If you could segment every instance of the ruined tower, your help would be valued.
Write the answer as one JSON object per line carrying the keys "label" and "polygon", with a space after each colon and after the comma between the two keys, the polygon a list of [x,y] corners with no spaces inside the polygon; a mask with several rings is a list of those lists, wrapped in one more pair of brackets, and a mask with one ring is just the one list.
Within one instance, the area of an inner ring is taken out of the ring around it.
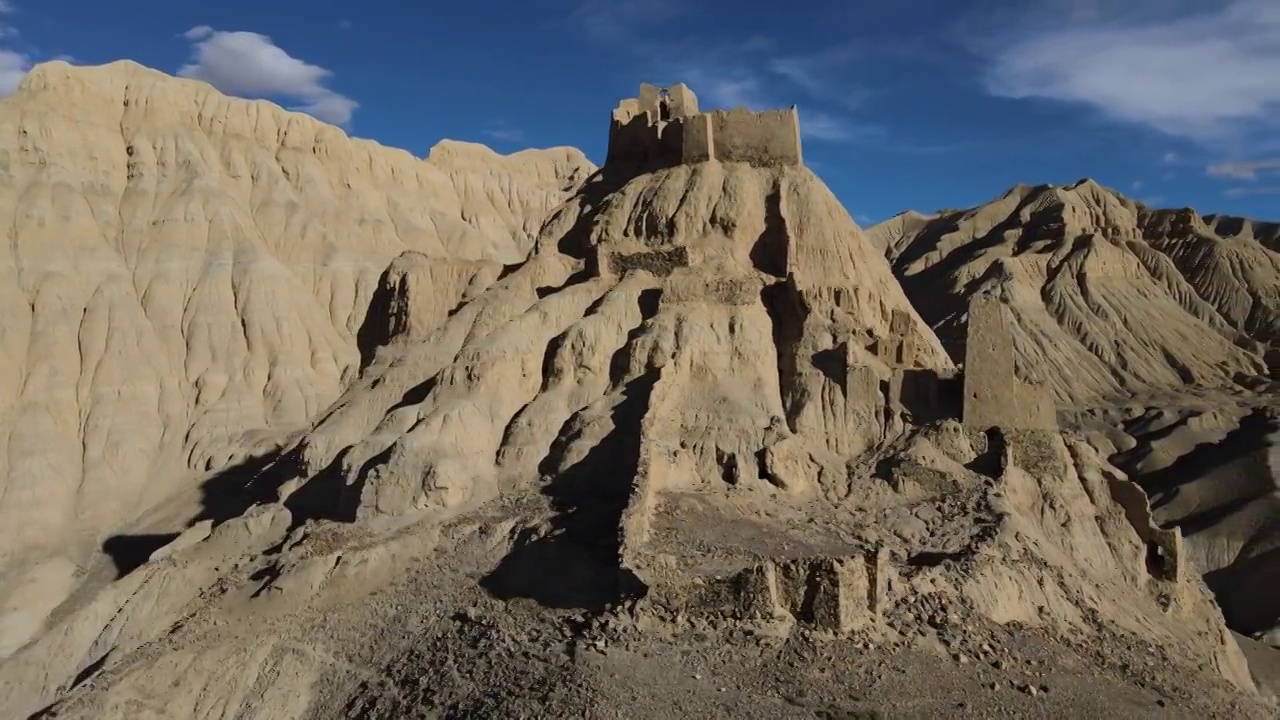
{"label": "ruined tower", "polygon": [[976,429],[1001,428],[1054,430],[1056,426],[1053,399],[1044,387],[1023,382],[1016,377],[1014,349],[1008,308],[998,299],[987,295],[975,295],[969,301],[964,377],[963,422]]}
{"label": "ruined tower", "polygon": [[606,165],[622,165],[652,168],[712,161],[747,163],[759,167],[797,166],[803,164],[800,140],[798,113],[794,105],[789,109],[754,112],[744,108],[699,112],[696,94],[682,83],[665,88],[642,83],[638,97],[622,100],[612,114]]}

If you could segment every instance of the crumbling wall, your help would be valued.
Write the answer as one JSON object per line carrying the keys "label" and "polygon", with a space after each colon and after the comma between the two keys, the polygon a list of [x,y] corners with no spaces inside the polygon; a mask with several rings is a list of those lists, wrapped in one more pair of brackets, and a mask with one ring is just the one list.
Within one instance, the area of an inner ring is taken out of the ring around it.
{"label": "crumbling wall", "polygon": [[1140,486],[1126,478],[1110,475],[1107,480],[1112,499],[1122,508],[1127,519],[1147,549],[1147,571],[1158,579],[1177,582],[1186,577],[1185,562],[1182,550],[1182,535],[1178,528],[1162,529],[1156,521],[1152,512],[1149,498]]}
{"label": "crumbling wall", "polygon": [[664,421],[671,396],[671,380],[660,373],[649,394],[649,405],[641,422],[639,443],[640,453],[627,505],[623,512],[619,528],[619,566],[622,571],[643,574],[643,561],[642,548],[648,542],[659,490],[670,483],[669,477],[674,463],[675,448],[666,442],[655,426]]}
{"label": "crumbling wall", "polygon": [[598,272],[603,276],[622,276],[633,270],[645,270],[658,277],[665,277],[671,274],[675,269],[689,266],[691,260],[688,246],[676,246],[676,247],[634,252],[610,252],[598,251]]}
{"label": "crumbling wall", "polygon": [[789,614],[796,622],[825,632],[843,634],[875,622],[884,614],[887,591],[887,559],[882,549],[876,548],[852,556],[842,557],[825,556],[765,561],[707,585],[693,597],[690,610],[744,622],[772,621]]}
{"label": "crumbling wall", "polygon": [[999,299],[979,294],[969,302],[964,375],[963,423],[975,429],[993,428],[1053,430],[1057,428],[1051,394],[1044,388],[1022,382],[1016,378],[1013,341],[1009,325],[1009,311]]}
{"label": "crumbling wall", "polygon": [[679,156],[673,159],[664,156],[660,135],[661,129],[650,122],[648,115],[644,113],[631,115],[631,104],[636,104],[635,99],[624,101],[614,113],[614,118],[611,122],[606,160],[606,165],[629,165],[642,166],[679,163]]}
{"label": "crumbling wall", "polygon": [[686,303],[712,303],[725,306],[739,306],[754,305],[759,302],[762,284],[758,277],[747,275],[726,275],[708,271],[702,268],[674,268],[664,282],[661,303],[663,307]]}
{"label": "crumbling wall", "polygon": [[[606,164],[622,164],[649,167],[660,167],[681,164],[686,152],[685,134],[687,121],[698,114],[697,96],[683,83],[663,89],[647,83],[641,83],[639,97],[622,100],[612,113]],[[689,146],[690,151],[709,140],[704,134],[693,139]]]}
{"label": "crumbling wall", "polygon": [[697,97],[689,87],[683,83],[678,83],[667,88],[667,99],[673,118],[687,118],[699,114],[699,109]]}
{"label": "crumbling wall", "polygon": [[718,110],[707,114],[711,116],[712,155],[718,160],[724,162],[740,162],[759,167],[795,166],[802,165],[802,160],[798,114],[793,106],[791,109],[753,112],[741,107],[730,110]]}
{"label": "crumbling wall", "polygon": [[910,313],[896,307],[891,312],[889,336],[875,340],[875,353],[880,360],[891,366],[917,367],[917,341]]}
{"label": "crumbling wall", "polygon": [[759,167],[800,166],[802,161],[798,113],[795,108],[757,112],[741,108],[703,113],[699,111],[696,95],[682,83],[663,89],[646,83],[641,85],[639,97],[622,100],[613,112],[606,163],[653,167],[698,163],[712,160],[747,163]]}
{"label": "crumbling wall", "polygon": [[683,164],[693,164],[716,159],[714,149],[714,134],[710,114],[700,114],[687,118],[683,123],[681,156]]}
{"label": "crumbling wall", "polygon": [[889,397],[895,408],[906,411],[910,416],[912,422],[917,424],[959,417],[962,412],[958,374],[953,370],[940,371],[932,369],[906,368],[894,368],[889,383]]}

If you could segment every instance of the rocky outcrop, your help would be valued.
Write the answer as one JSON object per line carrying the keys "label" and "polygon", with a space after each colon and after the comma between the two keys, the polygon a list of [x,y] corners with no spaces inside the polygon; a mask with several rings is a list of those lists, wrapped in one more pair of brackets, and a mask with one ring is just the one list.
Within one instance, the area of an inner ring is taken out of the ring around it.
{"label": "rocky outcrop", "polygon": [[1227,219],[1204,220],[1191,211],[1154,211],[1088,180],[1068,186],[1017,186],[999,198],[975,208],[932,215],[906,213],[867,230],[871,242],[886,254],[916,308],[957,360],[963,356],[967,299],[982,293],[1001,299],[1010,309],[1017,370],[1023,380],[1045,384],[1059,404],[1081,406],[1128,393],[1195,385],[1224,387],[1268,372],[1263,358],[1276,331],[1280,300],[1280,256],[1266,226]]}
{"label": "rocky outcrop", "polygon": [[[386,321],[367,315],[391,261],[407,252],[388,280],[405,286],[395,313],[416,320],[393,329],[413,334],[449,312],[452,292],[459,298],[495,277],[492,268],[525,260],[546,212],[570,195],[594,167],[576,150],[527,151],[504,157],[480,146],[444,142],[425,160],[368,141],[349,139],[338,129],[267,103],[227,98],[203,83],[179,80],[128,62],[93,68],[54,62],[36,67],[0,108],[0,214],[12,235],[0,256],[0,312],[6,319],[0,338],[0,488],[0,567],[56,551],[81,564],[138,512],[181,490],[198,505],[198,476],[268,450],[289,432],[304,427],[343,392],[360,369],[362,327]],[[423,281],[441,289],[438,301],[423,299]],[[455,265],[424,271],[427,257]]]}

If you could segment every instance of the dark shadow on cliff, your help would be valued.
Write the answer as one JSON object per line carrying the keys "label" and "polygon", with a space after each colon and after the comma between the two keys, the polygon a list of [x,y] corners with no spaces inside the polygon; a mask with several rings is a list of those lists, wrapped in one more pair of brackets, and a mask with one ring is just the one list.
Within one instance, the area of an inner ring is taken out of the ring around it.
{"label": "dark shadow on cliff", "polygon": [[148,562],[152,553],[171,542],[178,537],[179,533],[160,533],[156,534],[121,535],[112,536],[104,541],[101,549],[112,561],[116,571],[116,579],[122,578]]}
{"label": "dark shadow on cliff", "polygon": [[[788,276],[785,280],[765,286],[761,292],[761,301],[771,322],[771,334],[775,350],[780,398],[789,428],[795,432],[803,399],[801,395],[799,347],[810,311],[808,304],[798,288],[793,276]],[[830,378],[836,374],[836,366],[843,366],[843,352],[838,355],[818,353],[806,359]]]}
{"label": "dark shadow on cliff", "polygon": [[1280,606],[1280,549],[1274,549],[1242,561],[1238,561],[1223,569],[1206,574],[1204,578],[1222,611],[1228,627],[1244,635],[1271,629],[1276,624],[1276,611]]}
{"label": "dark shadow on cliff", "polygon": [[[1274,478],[1266,460],[1268,436],[1278,429],[1273,410],[1259,408],[1242,418],[1239,425],[1220,441],[1201,444],[1164,469],[1144,474],[1135,471],[1150,449],[1149,444],[1115,456],[1110,461],[1126,472],[1148,493],[1154,511],[1164,510],[1163,526],[1179,528],[1188,542],[1195,542],[1200,533],[1233,533],[1243,549],[1229,565],[1204,574],[1204,580],[1213,593],[1229,628],[1246,635],[1273,626],[1276,606],[1280,606],[1280,552],[1268,546],[1276,531],[1274,520],[1280,510]],[[1165,437],[1184,425],[1180,423],[1144,435],[1144,442]],[[1176,503],[1183,492],[1195,493],[1195,502]],[[1175,516],[1169,511],[1185,507]]]}
{"label": "dark shadow on cliff", "polygon": [[[913,273],[907,273],[911,265],[938,249],[946,236],[958,230],[968,211],[950,211],[927,222],[914,241],[904,247],[898,256],[891,258],[891,266],[909,301],[927,325],[934,329],[945,350],[955,363],[963,362],[967,323],[962,304],[957,306],[957,296],[969,297],[984,278],[977,279],[958,292],[952,289],[957,271],[982,252],[1006,244],[1005,233],[1020,227],[1022,231],[1014,247],[1015,255],[1028,249],[1037,242],[1051,234],[1060,218],[1054,218],[1052,209],[1042,210],[1024,225],[1019,215],[1027,205],[1033,203],[1045,186],[1032,189],[1018,206],[985,234],[949,252],[936,264]],[[988,273],[998,270],[998,265],[993,264]]]}
{"label": "dark shadow on cliff", "polygon": [[376,356],[377,349],[387,343],[389,338],[393,293],[389,286],[389,280],[391,268],[389,264],[381,274],[371,299],[365,316],[358,330],[356,339],[360,357],[360,371],[367,369]]}
{"label": "dark shadow on cliff", "polygon": [[[1240,463],[1258,464],[1248,474],[1257,478],[1247,494],[1249,498],[1256,497],[1272,489],[1267,479],[1262,456],[1267,435],[1276,430],[1276,421],[1271,412],[1260,408],[1241,419],[1239,426],[1220,441],[1199,445],[1167,467],[1153,472],[1142,474],[1136,472],[1136,465],[1144,457],[1142,453],[1132,451],[1115,455],[1109,460],[1137,481],[1152,499],[1153,510],[1162,508],[1177,498],[1182,486]],[[1171,432],[1173,427],[1152,437]],[[1246,497],[1238,492],[1236,500]]]}
{"label": "dark shadow on cliff", "polygon": [[[587,260],[591,254],[591,236],[596,220],[603,208],[607,197],[619,190],[635,177],[659,168],[644,165],[615,162],[609,163],[599,169],[586,181],[578,192],[568,203],[577,203],[581,209],[572,227],[557,240],[558,251],[573,258]],[[543,231],[558,218],[554,214],[544,225]]]}
{"label": "dark shadow on cliff", "polygon": [[[187,525],[211,519],[215,527],[228,520],[242,515],[255,505],[277,502],[279,490],[284,482],[305,477],[301,446],[250,457],[211,474],[201,484],[201,510]],[[341,453],[329,466],[316,473],[286,499],[284,505],[292,513],[292,523],[295,527],[310,519],[323,519],[345,522],[354,522],[354,503],[350,501],[351,489],[345,487]],[[119,579],[147,562],[150,555],[177,537],[179,533],[135,533],[112,536],[104,542],[101,550],[111,558]]]}
{"label": "dark shadow on cliff", "polygon": [[765,226],[750,252],[750,258],[755,268],[776,278],[782,279],[786,277],[790,240],[784,218],[781,211],[782,179],[776,179],[771,192],[766,196],[765,217]]}
{"label": "dark shadow on cliff", "polygon": [[[568,419],[538,471],[549,480],[542,490],[556,513],[550,532],[539,536],[527,530],[493,571],[483,578],[480,586],[499,599],[529,598],[546,607],[599,611],[614,603],[643,596],[647,589],[643,582],[621,563],[621,519],[631,499],[633,483],[639,467],[641,425],[659,372],[650,371],[623,383],[610,414],[612,429],[580,460],[563,468],[564,457],[578,432],[578,416]],[[630,349],[645,326],[642,320],[610,363],[615,384],[622,382],[619,375],[630,365]],[[657,313],[658,297],[656,291],[639,297],[642,316],[645,320]]]}

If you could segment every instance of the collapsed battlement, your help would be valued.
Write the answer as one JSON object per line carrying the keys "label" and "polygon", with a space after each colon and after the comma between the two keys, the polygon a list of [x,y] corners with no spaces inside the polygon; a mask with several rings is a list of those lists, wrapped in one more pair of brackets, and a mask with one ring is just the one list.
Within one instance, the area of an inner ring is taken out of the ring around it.
{"label": "collapsed battlement", "polygon": [[661,167],[710,161],[740,162],[759,167],[793,166],[802,164],[798,114],[795,105],[788,109],[754,112],[744,108],[699,112],[696,94],[682,83],[663,89],[646,83],[641,85],[639,97],[622,100],[612,115],[606,164]]}

